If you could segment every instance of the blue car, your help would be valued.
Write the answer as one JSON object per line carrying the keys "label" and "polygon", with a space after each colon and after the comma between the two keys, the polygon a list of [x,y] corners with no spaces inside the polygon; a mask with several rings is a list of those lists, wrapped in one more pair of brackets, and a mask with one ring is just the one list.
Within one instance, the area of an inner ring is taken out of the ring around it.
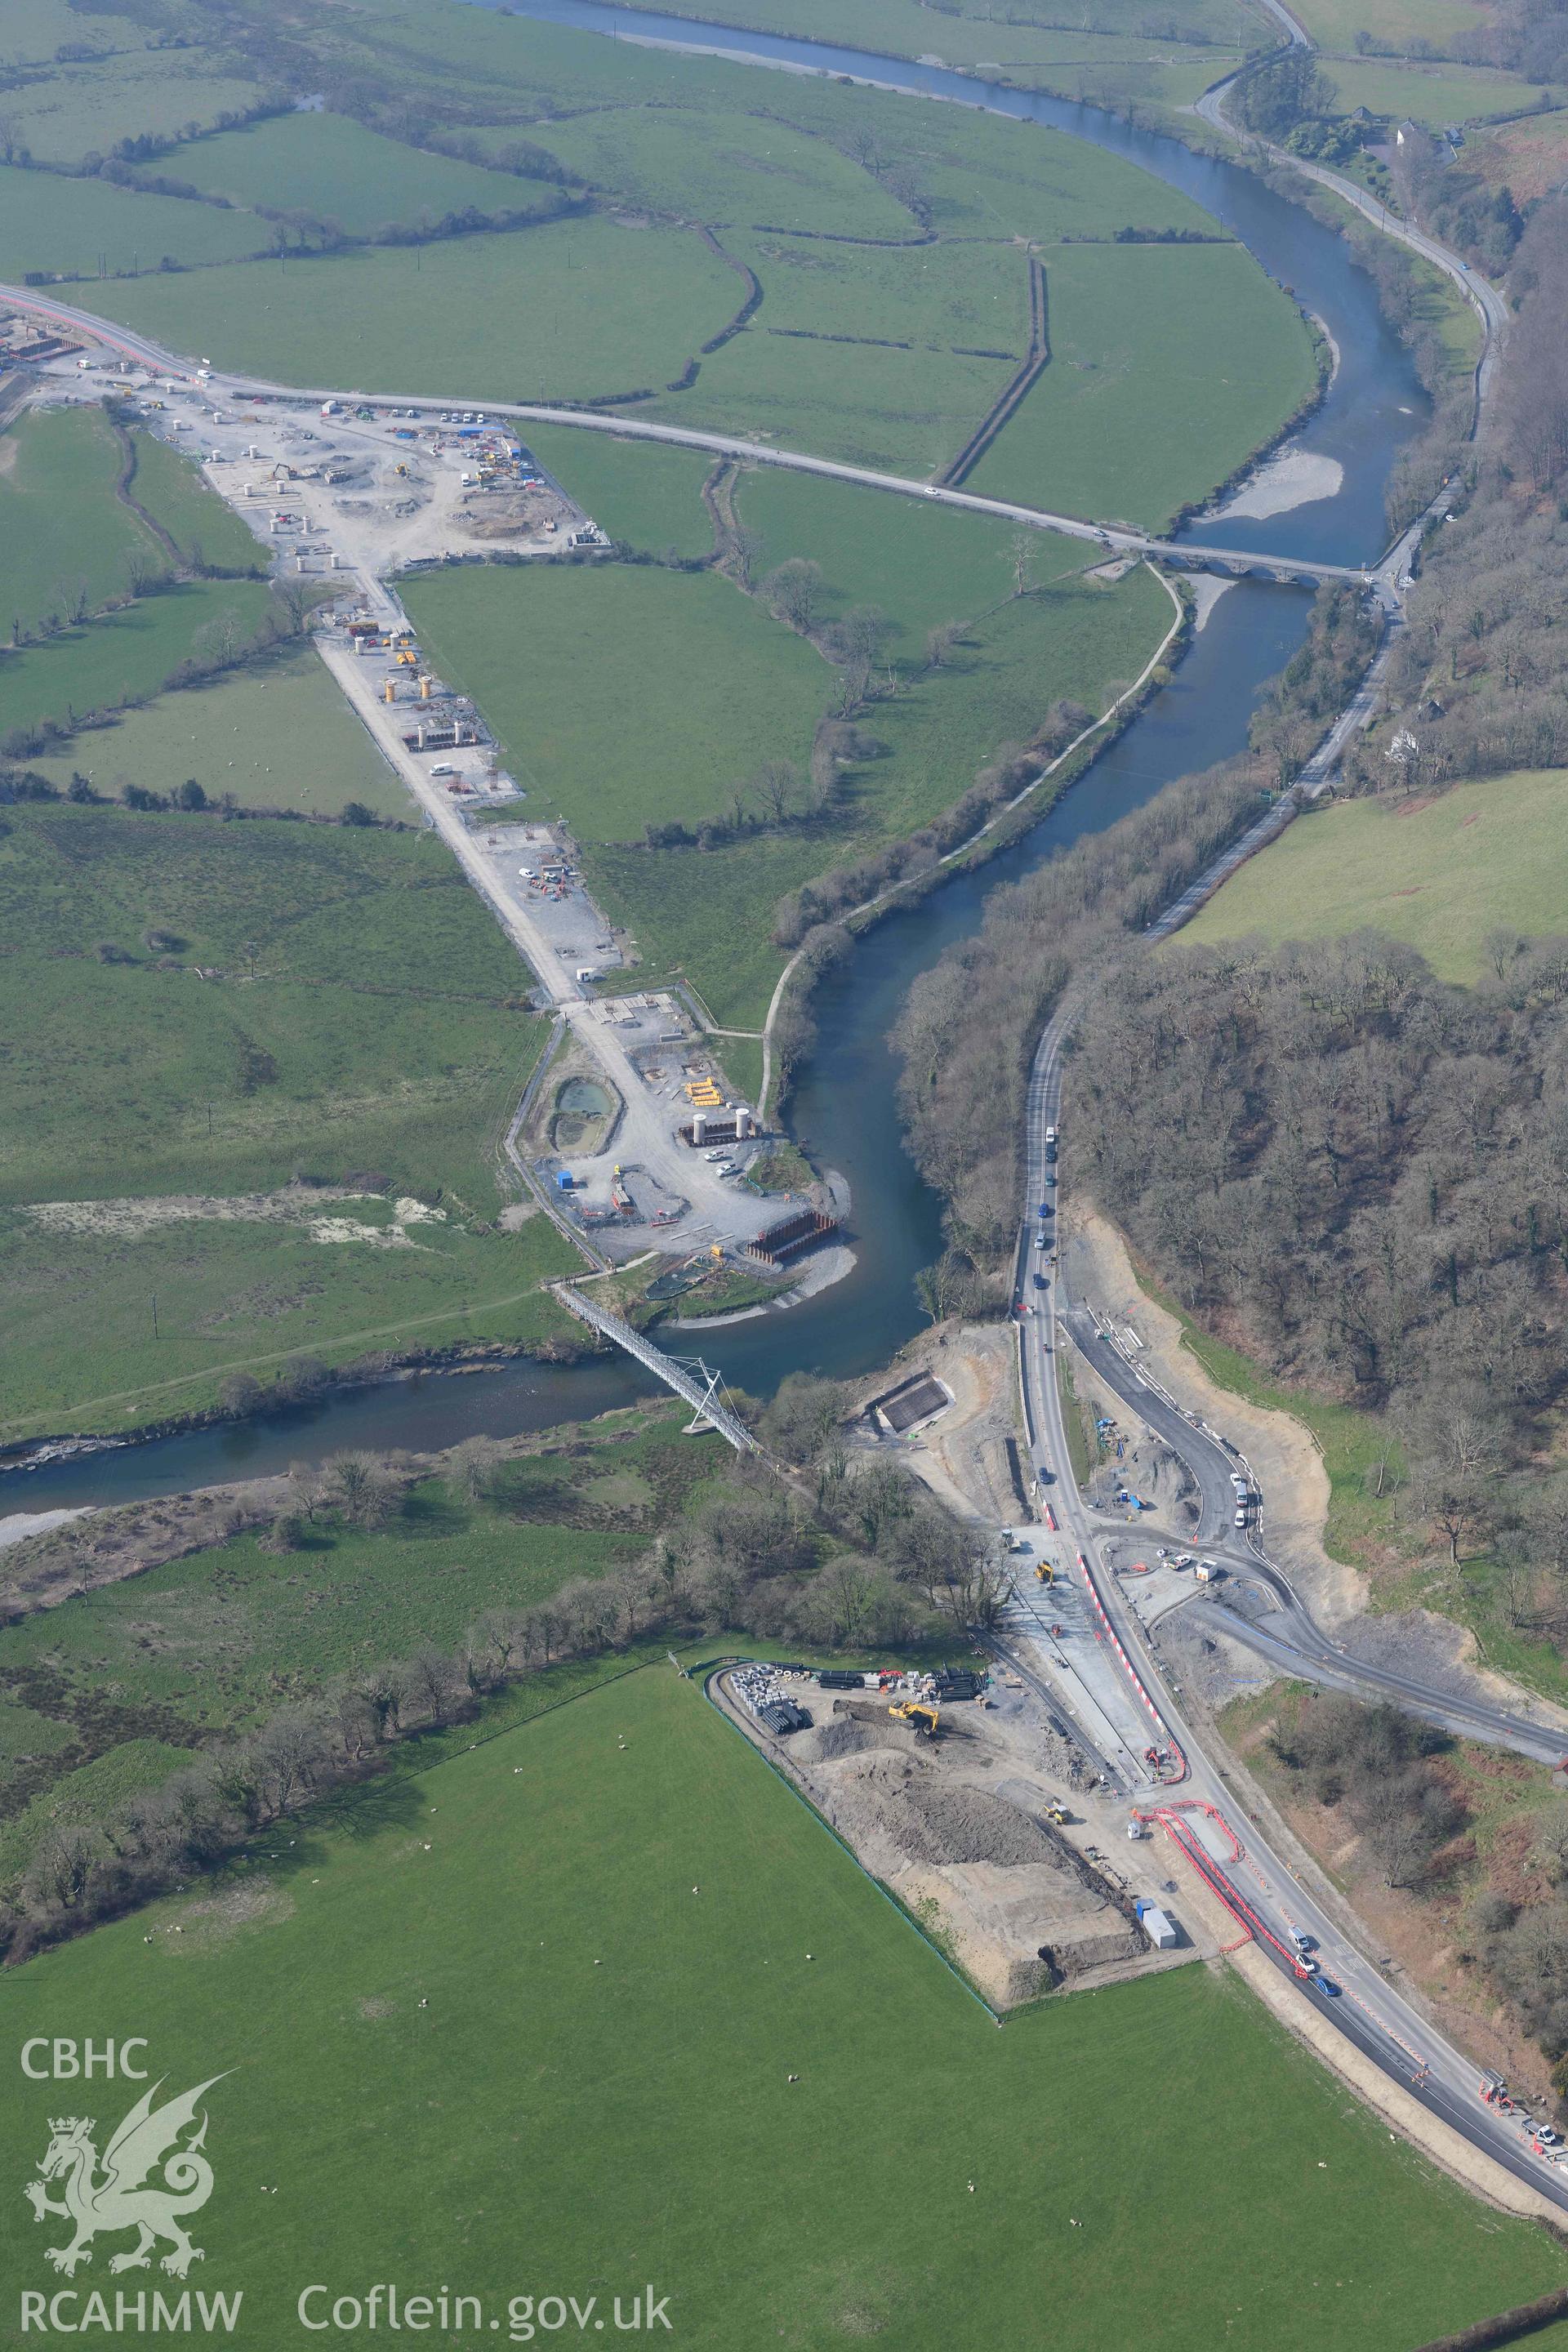
{"label": "blue car", "polygon": [[1311,1981],[1315,1988],[1325,1997],[1331,1999],[1338,1998],[1342,1990],[1337,1982],[1319,1973],[1313,1976]]}

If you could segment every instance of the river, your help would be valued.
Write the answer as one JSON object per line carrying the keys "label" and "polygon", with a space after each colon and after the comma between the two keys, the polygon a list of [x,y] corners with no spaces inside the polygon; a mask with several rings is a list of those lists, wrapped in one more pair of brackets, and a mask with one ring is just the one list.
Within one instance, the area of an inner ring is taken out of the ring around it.
{"label": "river", "polygon": [[[886,1360],[921,1324],[912,1278],[942,1248],[940,1206],[900,1146],[889,1032],[912,981],[950,946],[977,930],[989,890],[1138,807],[1171,781],[1241,750],[1258,692],[1301,642],[1311,599],[1307,592],[1245,580],[1221,593],[1175,677],[1079,783],[1021,842],[978,872],[956,877],[915,908],[880,922],[818,995],[821,1044],[794,1100],[790,1123],[806,1151],[850,1180],[857,1266],[845,1280],[793,1312],[676,1337],[742,1388],[764,1394],[795,1368],[854,1377]],[[1327,326],[1341,357],[1332,387],[1296,443],[1342,469],[1336,493],[1264,519],[1194,522],[1183,537],[1343,563],[1382,553],[1384,491],[1394,459],[1429,414],[1409,355],[1379,312],[1373,284],[1339,237],[1244,170],[1093,108],[852,49],[612,9],[596,0],[531,0],[522,13],[596,33],[631,32],[666,43],[850,76],[1052,126],[1126,158],[1185,193],[1239,236],[1263,266]],[[424,1374],[331,1395],[310,1407],[0,1475],[0,1512],[115,1503],[274,1471],[347,1447],[436,1449],[479,1431],[502,1436],[594,1414],[647,1393],[653,1384],[637,1368],[620,1360],[559,1369],[523,1361],[467,1374]]]}

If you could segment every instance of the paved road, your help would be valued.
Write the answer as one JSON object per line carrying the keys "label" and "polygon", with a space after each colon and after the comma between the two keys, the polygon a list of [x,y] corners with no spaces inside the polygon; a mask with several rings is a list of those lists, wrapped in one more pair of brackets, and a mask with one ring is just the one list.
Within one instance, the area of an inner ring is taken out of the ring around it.
{"label": "paved road", "polygon": [[1212,1612],[1223,1630],[1302,1677],[1393,1703],[1457,1735],[1503,1747],[1551,1768],[1562,1764],[1568,1750],[1568,1731],[1557,1726],[1544,1706],[1537,1717],[1489,1706],[1357,1658],[1339,1646],[1317,1623],[1283,1570],[1268,1559],[1256,1525],[1244,1539],[1235,1527],[1234,1475],[1251,1475],[1239,1452],[1150,1384],[1099,1319],[1079,1301],[1058,1301],[1058,1322],[1099,1377],[1186,1465],[1199,1495],[1200,1523],[1189,1544],[1221,1559],[1234,1580],[1249,1583],[1266,1599],[1269,1614],[1263,1623],[1219,1602],[1195,1600],[1191,1605]]}
{"label": "paved road", "polygon": [[1241,866],[1286,829],[1306,804],[1329,792],[1338,762],[1352,736],[1366,730],[1377,713],[1384,680],[1404,623],[1402,585],[1415,544],[1433,512],[1445,510],[1451,493],[1446,487],[1437,501],[1402,537],[1376,576],[1375,592],[1383,617],[1383,637],[1379,648],[1350,702],[1339,715],[1289,790],[1230,847],[1220,853],[1179,898],[1146,928],[1149,939],[1168,937],[1184,924]]}
{"label": "paved road", "polygon": [[[1106,1562],[1103,1529],[1073,1480],[1056,1372],[1057,1347],[1070,1337],[1149,1425],[1181,1442],[1202,1493],[1202,1528],[1215,1536],[1235,1535],[1229,1482],[1237,1460],[1213,1433],[1196,1428],[1138,1378],[1105,1341],[1079,1302],[1061,1300],[1056,1279],[1047,1291],[1024,1294],[1033,1310],[1023,1318],[1021,1351],[1027,1429],[1054,1475],[1051,1499],[1063,1540],[1087,1562],[1104,1610],[1106,1632],[1114,1637],[1169,1743],[1185,1759],[1186,1773],[1178,1792],[1151,1790],[1142,1801],[1237,1916],[1248,1918],[1259,1949],[1340,2033],[1433,2113],[1554,2204],[1568,2212],[1568,2175],[1534,2153],[1517,2126],[1479,2101],[1478,2071],[1384,1976],[1363,1949],[1349,1918],[1334,1916],[1305,1886],[1248,1817],[1184,1716]],[[1063,1017],[1048,1025],[1037,1055],[1027,1101],[1026,1182],[1029,1205],[1057,1196],[1045,1134],[1059,1118]],[[1330,1997],[1300,1979],[1291,1931],[1310,1937],[1325,1976],[1341,1990]],[[1331,1650],[1292,1592],[1285,1622],[1302,1643]],[[1271,1562],[1246,1554],[1248,1571],[1279,1579],[1273,1596],[1290,1588]],[[1517,1737],[1538,1739],[1541,1727],[1504,1719]],[[1453,1708],[1445,1693],[1426,1693],[1433,1705]]]}
{"label": "paved road", "polygon": [[[1363,566],[1331,564],[1233,548],[1215,549],[1160,540],[1119,524],[1103,524],[764,445],[749,439],[608,415],[537,404],[490,402],[485,404],[484,415],[614,434],[819,476],[901,497],[918,498],[1051,531],[1096,546],[1106,555],[1157,556],[1184,566],[1234,574],[1250,572],[1283,581],[1333,581],[1372,584]],[[188,376],[197,364],[93,315],[25,289],[0,284],[0,302],[90,336],[99,343],[153,373]],[[258,394],[314,404],[331,398],[406,408],[429,415],[450,408],[454,395],[431,397],[395,391],[291,386],[213,370],[209,387],[214,396],[240,400]]]}
{"label": "paved road", "polygon": [[[1298,172],[1332,192],[1379,229],[1437,268],[1458,287],[1479,314],[1483,327],[1483,346],[1476,378],[1476,414],[1478,424],[1494,384],[1499,356],[1510,316],[1505,299],[1493,285],[1450,249],[1415,226],[1391,214],[1385,205],[1357,183],[1324,165],[1294,155],[1255,133],[1239,131],[1225,113],[1224,100],[1240,75],[1231,74],[1199,99],[1194,111],[1212,128],[1231,138],[1244,138],[1279,163]],[[1280,0],[1262,0],[1293,47],[1311,49],[1315,47],[1307,32]]]}

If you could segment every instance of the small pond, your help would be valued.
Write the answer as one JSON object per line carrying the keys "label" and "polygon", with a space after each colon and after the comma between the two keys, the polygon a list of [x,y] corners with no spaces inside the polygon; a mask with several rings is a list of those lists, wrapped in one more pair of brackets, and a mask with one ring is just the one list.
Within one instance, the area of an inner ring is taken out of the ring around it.
{"label": "small pond", "polygon": [[552,1141],[557,1150],[574,1150],[592,1141],[595,1148],[600,1144],[602,1124],[611,1117],[615,1107],[611,1095],[604,1086],[586,1076],[575,1075],[563,1079],[555,1097],[555,1111],[552,1125]]}

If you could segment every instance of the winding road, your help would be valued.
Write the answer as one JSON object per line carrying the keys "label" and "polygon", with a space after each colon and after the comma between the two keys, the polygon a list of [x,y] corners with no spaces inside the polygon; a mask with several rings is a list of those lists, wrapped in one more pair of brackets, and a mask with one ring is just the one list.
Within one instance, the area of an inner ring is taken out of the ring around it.
{"label": "winding road", "polygon": [[[1478,418],[1491,390],[1509,315],[1505,299],[1491,283],[1443,244],[1391,212],[1385,205],[1352,179],[1232,125],[1225,110],[1224,99],[1250,68],[1245,66],[1213,86],[1196,103],[1195,112],[1210,128],[1326,188],[1382,232],[1435,267],[1458,287],[1479,316],[1484,338],[1476,375],[1476,404]],[[1315,51],[1316,44],[1281,0],[1260,0],[1278,24],[1289,47]]]}
{"label": "winding road", "polygon": [[1263,1601],[1263,1620],[1218,1601],[1218,1588],[1195,1588],[1204,1619],[1295,1675],[1376,1701],[1382,1698],[1458,1736],[1504,1748],[1552,1769],[1568,1761],[1568,1730],[1556,1725],[1543,1708],[1539,1718],[1484,1705],[1355,1656],[1332,1640],[1316,1622],[1284,1571],[1268,1559],[1258,1523],[1249,1529],[1245,1548],[1235,1542],[1233,1476],[1250,1474],[1237,1451],[1147,1380],[1119,1346],[1111,1331],[1084,1303],[1058,1300],[1058,1323],[1101,1381],[1185,1465],[1199,1497],[1200,1520],[1189,1541],[1225,1565],[1232,1584],[1247,1583]]}
{"label": "winding road", "polygon": [[[1568,2212],[1568,2173],[1531,2147],[1529,2131],[1479,2096],[1479,2067],[1453,2045],[1363,1948],[1360,1927],[1346,1909],[1314,1893],[1255,1819],[1244,1812],[1226,1768],[1210,1758],[1119,1588],[1107,1542],[1112,1528],[1085,1499],[1073,1475],[1057,1373],[1058,1349],[1070,1343],[1117,1396],[1187,1463],[1201,1498],[1198,1541],[1226,1549],[1236,1580],[1254,1579],[1271,1606],[1267,1635],[1289,1672],[1389,1700],[1448,1728],[1555,1765],[1564,1746],[1549,1726],[1481,1706],[1352,1658],[1321,1631],[1284,1575],[1256,1544],[1236,1547],[1232,1480],[1241,1456],[1213,1431],[1187,1415],[1131,1365],[1082,1300],[1063,1296],[1057,1274],[1020,1318],[1020,1354],[1026,1423],[1038,1458],[1052,1469],[1051,1503],[1058,1540],[1078,1556],[1079,1580],[1103,1615],[1103,1641],[1121,1661],[1136,1697],[1184,1768],[1178,1790],[1152,1770],[1139,1809],[1165,1832],[1265,1956],[1335,2030],[1432,2114],[1559,2209]],[[1064,1036],[1074,1017],[1069,1004],[1047,1026],[1037,1053],[1027,1096],[1025,1181],[1029,1202],[1058,1197],[1047,1130],[1060,1123]],[[1194,1602],[1215,1610],[1222,1630],[1258,1647],[1258,1629],[1223,1604]],[[1301,1974],[1300,1937],[1335,1990],[1327,1994]],[[1020,1266],[1029,1260],[1033,1218],[1021,1233]]]}

